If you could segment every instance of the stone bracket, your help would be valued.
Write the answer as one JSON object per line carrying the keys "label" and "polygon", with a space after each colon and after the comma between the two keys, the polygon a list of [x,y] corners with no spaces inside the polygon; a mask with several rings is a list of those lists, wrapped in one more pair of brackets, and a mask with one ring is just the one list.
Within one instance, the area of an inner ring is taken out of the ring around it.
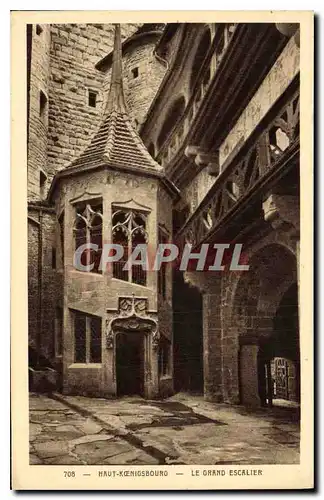
{"label": "stone bracket", "polygon": [[183,274],[184,281],[190,286],[197,288],[201,293],[212,293],[219,291],[220,277],[219,273],[217,276],[213,272],[193,271],[185,271]]}
{"label": "stone bracket", "polygon": [[188,145],[185,150],[185,156],[192,159],[198,167],[202,167],[203,168],[208,167],[208,172],[212,175],[219,175],[219,152],[213,153],[207,152],[198,146],[192,146]]}
{"label": "stone bracket", "polygon": [[299,232],[300,228],[299,205],[299,200],[297,196],[287,195],[281,195],[273,193],[268,195],[262,206],[263,207],[264,217],[265,221],[269,222],[275,230],[277,228],[285,222],[290,224]]}

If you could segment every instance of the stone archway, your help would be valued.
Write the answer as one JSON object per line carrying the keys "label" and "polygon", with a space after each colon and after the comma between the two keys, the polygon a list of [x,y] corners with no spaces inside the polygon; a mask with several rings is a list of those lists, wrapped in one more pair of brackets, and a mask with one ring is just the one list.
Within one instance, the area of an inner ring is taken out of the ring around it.
{"label": "stone archway", "polygon": [[267,406],[286,406],[290,403],[298,403],[300,400],[300,372],[299,339],[298,302],[298,293],[297,284],[293,283],[286,291],[282,297],[273,320],[273,330],[272,335],[261,344],[259,356],[260,360],[260,369],[259,378],[264,377],[265,384],[264,385],[265,391],[263,399],[263,404]]}
{"label": "stone archway", "polygon": [[[223,367],[225,400],[250,406],[270,405],[272,401],[271,372],[270,362],[274,357],[282,358],[282,352],[281,346],[284,338],[289,338],[285,333],[285,327],[292,309],[282,316],[282,311],[288,291],[292,287],[297,288],[297,265],[295,255],[285,247],[275,242],[261,248],[249,258],[250,270],[238,277],[232,299],[228,305],[228,314],[224,316],[222,345],[223,349]],[[290,348],[290,356],[295,349],[295,358],[299,360],[299,346],[292,340]],[[297,291],[294,297],[293,312],[294,318],[298,310]]]}

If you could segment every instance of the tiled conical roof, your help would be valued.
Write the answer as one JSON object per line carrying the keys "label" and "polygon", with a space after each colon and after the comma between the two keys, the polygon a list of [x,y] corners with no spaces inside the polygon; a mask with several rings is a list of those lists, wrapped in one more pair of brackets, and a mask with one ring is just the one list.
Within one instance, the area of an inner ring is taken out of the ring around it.
{"label": "tiled conical roof", "polygon": [[148,171],[162,172],[162,167],[151,157],[141,139],[133,127],[129,116],[127,110],[124,97],[122,77],[122,53],[121,44],[120,25],[116,23],[115,28],[114,51],[110,88],[106,107],[101,125],[91,141],[90,145],[84,151],[68,168],[82,168],[93,167],[104,165],[114,168]]}

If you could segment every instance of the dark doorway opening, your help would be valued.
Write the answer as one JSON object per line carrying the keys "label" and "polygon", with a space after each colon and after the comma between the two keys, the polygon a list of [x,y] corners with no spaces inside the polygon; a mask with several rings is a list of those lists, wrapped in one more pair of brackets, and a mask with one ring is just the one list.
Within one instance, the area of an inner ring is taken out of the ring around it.
{"label": "dark doorway opening", "polygon": [[203,342],[202,319],[202,299],[201,295],[197,289],[185,283],[183,277],[183,273],[174,270],[173,295],[174,344],[174,377],[175,389],[177,392],[184,391],[193,393],[202,394],[204,389],[203,368]]}
{"label": "dark doorway opening", "polygon": [[133,333],[122,332],[117,334],[116,339],[116,364],[117,386],[117,396],[130,395],[135,395],[133,394],[144,396],[144,341],[145,335],[137,332]]}
{"label": "dark doorway opening", "polygon": [[273,322],[274,328],[272,336],[261,346],[259,354],[259,385],[261,398],[263,406],[293,406],[300,403],[300,361],[299,338],[298,307],[298,295],[297,284],[293,284],[288,289],[283,296],[278,308]]}

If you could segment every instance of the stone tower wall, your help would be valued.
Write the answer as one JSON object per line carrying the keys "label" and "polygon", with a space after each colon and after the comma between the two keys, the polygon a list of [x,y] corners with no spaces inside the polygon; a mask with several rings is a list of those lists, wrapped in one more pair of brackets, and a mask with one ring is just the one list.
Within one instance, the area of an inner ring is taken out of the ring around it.
{"label": "stone tower wall", "polygon": [[[28,158],[28,200],[35,200],[41,198],[40,187],[40,170],[43,170],[44,174],[47,175],[47,154],[48,132],[48,102],[50,71],[50,25],[32,25],[31,46],[30,81],[29,103]],[[44,107],[41,110],[41,91],[43,94],[42,102]]]}
{"label": "stone tower wall", "polygon": [[[113,25],[86,24],[56,24],[51,27],[51,42],[50,59],[51,67],[48,150],[49,169],[52,176],[60,169],[65,167],[85,149],[99,125],[105,101],[104,75],[95,68],[95,64],[113,49],[114,30]],[[121,25],[122,37],[124,39],[132,35],[138,28],[138,24]],[[88,105],[88,91],[97,92],[97,104],[95,108]]]}
{"label": "stone tower wall", "polygon": [[[154,56],[154,50],[157,39],[151,39],[141,45],[128,50],[123,58],[124,70],[124,82],[126,102],[130,113],[136,122],[134,123],[139,125],[144,121],[146,114],[156,94],[166,71],[166,67]],[[134,79],[133,71],[137,68],[138,72],[138,76]]]}

